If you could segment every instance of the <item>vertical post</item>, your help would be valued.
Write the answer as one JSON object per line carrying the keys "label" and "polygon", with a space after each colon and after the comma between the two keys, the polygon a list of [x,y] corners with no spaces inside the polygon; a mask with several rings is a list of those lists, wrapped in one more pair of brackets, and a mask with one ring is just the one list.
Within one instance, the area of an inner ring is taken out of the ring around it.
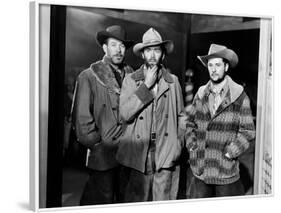
{"label": "vertical post", "polygon": [[49,65],[50,61],[49,59],[50,53],[49,49],[50,45],[50,5],[42,4],[38,5],[39,13],[39,25],[38,29],[39,37],[39,49],[38,59],[39,66],[36,78],[38,85],[35,90],[37,94],[38,98],[37,102],[39,106],[39,119],[38,124],[39,134],[39,146],[36,150],[36,154],[39,148],[39,160],[37,159],[39,166],[39,208],[45,208],[46,206],[47,175],[47,167],[48,145],[48,123],[49,83]]}
{"label": "vertical post", "polygon": [[50,63],[49,86],[49,101],[48,140],[47,175],[47,196],[46,207],[60,207],[62,203],[62,170],[64,129],[64,85],[65,63],[65,39],[66,17],[66,6],[51,5],[51,13],[50,44]]}
{"label": "vertical post", "polygon": [[[268,96],[268,88],[271,88],[267,84],[272,82],[267,80],[271,70],[270,68],[271,62],[271,38],[272,24],[271,19],[261,19],[260,24],[260,33],[259,56],[258,86],[257,111],[256,134],[256,144],[255,157],[254,194],[263,194],[262,187],[262,173],[263,175],[262,167],[264,159],[265,149],[264,151],[265,145],[264,147],[266,141],[271,138],[272,131],[268,131],[266,121],[270,120],[272,115],[267,113],[268,103],[272,104],[272,100],[270,96]],[[272,143],[271,141],[268,143]]]}

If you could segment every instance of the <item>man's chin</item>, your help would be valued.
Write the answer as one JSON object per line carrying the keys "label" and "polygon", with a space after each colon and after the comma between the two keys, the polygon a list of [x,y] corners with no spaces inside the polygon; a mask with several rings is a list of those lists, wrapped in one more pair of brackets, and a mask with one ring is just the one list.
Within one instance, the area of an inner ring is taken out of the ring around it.
{"label": "man's chin", "polygon": [[112,63],[116,65],[118,65],[122,63],[123,63],[124,58],[117,59],[115,58],[116,59],[112,59]]}
{"label": "man's chin", "polygon": [[147,67],[153,68],[151,67],[157,66],[157,63],[155,62],[148,62],[150,63],[146,63]]}
{"label": "man's chin", "polygon": [[221,83],[224,79],[220,78],[214,78],[216,79],[212,78],[211,79],[212,83],[217,84]]}

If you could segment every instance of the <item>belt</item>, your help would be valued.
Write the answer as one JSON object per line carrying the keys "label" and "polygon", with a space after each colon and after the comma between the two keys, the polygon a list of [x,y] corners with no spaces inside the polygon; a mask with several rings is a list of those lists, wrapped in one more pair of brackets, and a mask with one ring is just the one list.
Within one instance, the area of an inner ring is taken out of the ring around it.
{"label": "belt", "polygon": [[154,132],[153,131],[150,135],[150,139],[149,148],[146,161],[146,169],[145,173],[149,175],[154,174],[156,170],[155,157],[156,143],[155,145],[156,139],[156,133]]}

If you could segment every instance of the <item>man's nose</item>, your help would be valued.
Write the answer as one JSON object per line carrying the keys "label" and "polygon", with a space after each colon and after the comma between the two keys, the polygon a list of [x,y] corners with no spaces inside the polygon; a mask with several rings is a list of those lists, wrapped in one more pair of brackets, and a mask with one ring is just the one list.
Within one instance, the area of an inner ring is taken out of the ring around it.
{"label": "man's nose", "polygon": [[216,68],[214,67],[212,67],[210,68],[212,73],[215,73],[216,72]]}
{"label": "man's nose", "polygon": [[117,46],[117,52],[121,52],[121,46]]}
{"label": "man's nose", "polygon": [[155,58],[155,52],[154,49],[151,53],[151,58]]}

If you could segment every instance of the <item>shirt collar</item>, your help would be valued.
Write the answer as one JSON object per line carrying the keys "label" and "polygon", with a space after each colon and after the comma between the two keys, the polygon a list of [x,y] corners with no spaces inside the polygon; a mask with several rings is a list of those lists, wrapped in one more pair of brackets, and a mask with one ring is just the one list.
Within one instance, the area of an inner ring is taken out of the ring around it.
{"label": "shirt collar", "polygon": [[228,87],[228,82],[226,77],[220,84],[216,85],[215,85],[211,82],[210,81],[209,88],[210,93],[219,94],[221,95],[227,91]]}

